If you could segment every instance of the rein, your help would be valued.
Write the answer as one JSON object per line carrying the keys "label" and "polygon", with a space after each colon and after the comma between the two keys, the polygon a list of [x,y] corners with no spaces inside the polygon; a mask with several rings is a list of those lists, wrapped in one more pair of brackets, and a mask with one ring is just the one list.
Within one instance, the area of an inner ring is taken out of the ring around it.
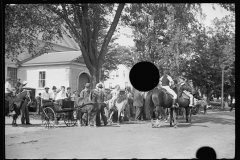
{"label": "rein", "polygon": [[75,107],[76,110],[80,109],[87,105],[93,105],[97,103],[97,102],[92,103],[91,101],[91,103],[87,103],[77,107]]}
{"label": "rein", "polygon": [[31,102],[32,101],[30,95],[29,90],[25,90],[23,91],[21,92],[16,95],[16,98],[17,96],[20,100],[24,101],[25,99],[19,97],[19,94],[23,93],[25,91],[27,92],[27,96],[30,100],[28,104],[27,104],[28,106]]}

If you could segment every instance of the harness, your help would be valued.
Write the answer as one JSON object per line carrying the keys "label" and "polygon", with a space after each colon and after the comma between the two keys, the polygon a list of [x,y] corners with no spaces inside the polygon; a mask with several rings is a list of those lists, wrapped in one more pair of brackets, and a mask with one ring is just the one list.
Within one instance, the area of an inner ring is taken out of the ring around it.
{"label": "harness", "polygon": [[29,90],[23,90],[23,91],[17,94],[16,97],[17,97],[21,100],[24,101],[24,99],[20,98],[19,95],[20,94],[25,91],[27,91],[27,96],[30,100],[28,104],[27,104],[28,106],[31,102],[31,98],[30,95]]}

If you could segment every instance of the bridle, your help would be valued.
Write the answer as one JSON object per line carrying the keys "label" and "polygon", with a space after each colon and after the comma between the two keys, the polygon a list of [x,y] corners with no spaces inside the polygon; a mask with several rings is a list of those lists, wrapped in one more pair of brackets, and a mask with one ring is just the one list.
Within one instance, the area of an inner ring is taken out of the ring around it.
{"label": "bridle", "polygon": [[30,99],[30,100],[27,105],[28,105],[32,102],[30,92],[29,93],[30,90],[23,90],[23,91],[17,94],[16,97],[17,97],[22,100],[23,102],[25,99],[20,98],[19,95],[20,94],[24,92],[24,91],[28,92],[27,93],[26,97]]}

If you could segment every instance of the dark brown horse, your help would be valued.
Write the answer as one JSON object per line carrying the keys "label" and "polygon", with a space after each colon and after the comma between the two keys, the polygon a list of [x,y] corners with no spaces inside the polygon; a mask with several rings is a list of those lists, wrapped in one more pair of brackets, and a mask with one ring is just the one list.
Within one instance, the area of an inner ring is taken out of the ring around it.
{"label": "dark brown horse", "polygon": [[89,97],[84,98],[80,97],[75,99],[75,107],[77,111],[77,115],[78,123],[79,126],[82,126],[82,113],[87,113],[87,123],[90,128],[90,118],[92,118],[94,122],[94,127],[96,127],[96,118],[98,111],[99,106],[98,105],[97,101],[98,95],[95,91],[96,90],[92,90],[90,93]]}
{"label": "dark brown horse", "polygon": [[190,101],[190,99],[182,92],[185,90],[190,92],[194,95],[195,95],[195,91],[193,86],[192,86],[187,82],[186,82],[182,85],[178,84],[177,86],[176,84],[173,90],[177,93],[177,103],[179,104],[179,108],[175,111],[179,112],[177,111],[183,111],[183,115],[186,117],[186,121],[187,123],[191,123],[191,119],[192,111],[191,113],[192,107],[189,107]]}
{"label": "dark brown horse", "polygon": [[[13,116],[12,126],[17,126],[17,125],[16,121],[19,115],[20,115],[20,111],[23,103],[25,100],[29,100],[28,104],[27,102],[27,107],[32,101],[33,103],[33,95],[32,95],[30,90],[23,90],[23,91],[17,94],[16,96],[12,97],[12,99],[7,99],[12,102],[10,103],[13,103],[13,105],[15,113]],[[6,105],[5,108],[5,110],[9,110],[9,105]]]}
{"label": "dark brown horse", "polygon": [[[163,117],[165,115],[164,110],[165,109],[170,109],[170,126],[173,126],[173,122],[174,123],[174,127],[177,127],[176,116],[176,107],[172,108],[172,101],[173,103],[172,97],[165,89],[161,88],[159,89],[155,89],[151,91],[147,94],[145,104],[146,102],[149,106],[150,110],[151,121],[153,120],[152,117],[154,109],[155,109],[155,116],[157,120],[155,126],[152,122],[152,127],[160,127],[159,122],[159,115],[160,113]],[[191,114],[191,110],[190,111],[189,104],[190,103],[189,99],[185,99],[181,97],[183,90],[193,91],[192,90],[194,89],[187,83],[186,83],[182,85],[177,85],[174,89],[178,96],[177,99],[177,101],[179,105],[179,107],[184,107],[186,110],[186,120],[188,121],[190,120],[191,122],[191,115],[189,118],[189,114]]]}

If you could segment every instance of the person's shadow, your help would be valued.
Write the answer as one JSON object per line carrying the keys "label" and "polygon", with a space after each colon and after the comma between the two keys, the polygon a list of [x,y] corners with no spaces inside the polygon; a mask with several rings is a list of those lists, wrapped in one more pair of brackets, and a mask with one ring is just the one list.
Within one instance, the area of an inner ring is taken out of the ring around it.
{"label": "person's shadow", "polygon": [[217,156],[215,150],[211,147],[206,146],[199,148],[196,153],[196,158],[201,160],[204,159],[217,159]]}

